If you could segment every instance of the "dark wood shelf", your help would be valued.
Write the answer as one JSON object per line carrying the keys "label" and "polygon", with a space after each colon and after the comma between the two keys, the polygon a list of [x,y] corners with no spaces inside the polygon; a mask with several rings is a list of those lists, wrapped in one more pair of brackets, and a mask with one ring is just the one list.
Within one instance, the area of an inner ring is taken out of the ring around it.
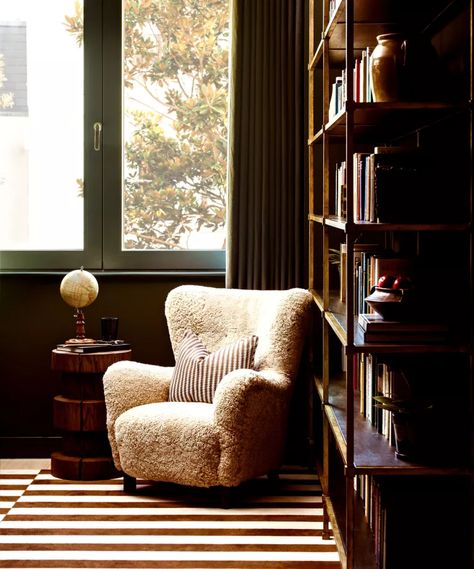
{"label": "dark wood shelf", "polygon": [[[354,352],[389,353],[465,353],[469,352],[469,346],[465,343],[459,342],[454,338],[451,344],[431,342],[433,343],[403,343],[403,340],[399,343],[386,343],[364,342],[362,330],[358,324],[354,322]],[[401,340],[404,338],[401,335]]]}
{"label": "dark wood shelf", "polygon": [[320,132],[325,133],[331,134],[333,136],[338,136],[345,139],[346,112],[346,109],[344,108],[337,113],[329,119],[327,123],[323,126]]}
{"label": "dark wood shelf", "polygon": [[310,289],[310,293],[312,294],[313,298],[314,301],[321,313],[324,309],[323,301],[322,292],[314,289]]}
{"label": "dark wood shelf", "polygon": [[345,4],[345,0],[339,0],[339,1],[335,8],[323,33],[323,38],[330,38],[339,22],[344,18]]}
{"label": "dark wood shelf", "polygon": [[398,231],[404,231],[408,232],[413,231],[427,232],[432,231],[455,232],[460,232],[469,231],[471,226],[470,223],[434,223],[430,224],[424,223],[377,223],[371,222],[359,221],[353,223],[355,231],[359,232],[362,231],[366,232],[371,231],[377,232]]}
{"label": "dark wood shelf", "polygon": [[[470,351],[467,343],[460,342],[454,337],[452,343],[404,343],[402,335],[400,343],[388,343],[364,342],[363,333],[354,316],[354,342],[350,349],[353,353],[369,352],[374,353],[462,353]],[[324,316],[333,331],[344,346],[348,346],[347,337],[347,327],[346,304],[340,301],[337,291],[331,291],[330,296],[329,309],[324,312]],[[322,300],[322,291],[320,294]]]}
{"label": "dark wood shelf", "polygon": [[[376,560],[373,554],[374,548],[374,538],[366,519],[362,503],[360,499],[356,498],[354,502],[354,544],[355,562],[354,569],[377,569]],[[329,518],[333,528],[333,532],[340,557],[342,567],[346,567],[346,560],[347,556],[344,542],[339,528],[344,527],[345,521],[345,505],[342,501],[325,496],[326,506]]]}
{"label": "dark wood shelf", "polygon": [[345,523],[344,514],[344,504],[338,502],[326,494],[324,497],[325,508],[328,515],[340,559],[341,565],[344,568],[347,564],[347,558],[345,546],[345,541],[342,535],[340,528],[343,528]]}
{"label": "dark wood shelf", "polygon": [[321,143],[324,132],[324,128],[321,128],[321,129],[311,136],[310,137],[308,140],[308,146],[310,146],[315,143]]}
{"label": "dark wood shelf", "polygon": [[[461,10],[466,3],[461,0],[453,0],[446,2],[446,0],[420,0],[415,3],[408,3],[408,0],[380,0],[373,2],[366,0],[358,0],[354,5],[354,51],[376,46],[376,36],[383,33],[397,32],[403,29],[406,33],[416,35],[424,31],[434,32]],[[331,19],[323,33],[323,37],[328,40],[329,50],[329,60],[331,65],[342,67],[345,62],[345,36],[346,32],[345,11],[345,0],[342,0],[338,5]],[[411,14],[408,19],[406,13]]]}
{"label": "dark wood shelf", "polygon": [[331,227],[338,229],[339,229],[345,232],[347,228],[347,220],[344,218],[338,216],[332,215],[327,216],[329,217],[324,218],[324,224]]}
{"label": "dark wood shelf", "polygon": [[[360,499],[356,497],[354,501],[354,523],[353,527],[354,537],[354,569],[377,569],[376,561],[373,553],[375,548],[374,537],[371,531],[364,513],[363,505]],[[340,496],[330,496],[324,495],[324,500],[325,506],[332,528],[342,567],[346,567],[347,563],[346,542],[343,535],[343,529],[346,523],[346,507],[345,500]]]}
{"label": "dark wood shelf", "polygon": [[405,133],[422,128],[432,122],[466,109],[468,104],[464,105],[436,101],[402,102],[355,103],[347,102],[346,107],[329,120],[324,127],[324,132],[333,137],[345,138],[348,112],[353,113],[354,139],[359,142],[391,139]]}
{"label": "dark wood shelf", "polygon": [[340,341],[343,346],[347,346],[347,333],[346,318],[345,314],[340,311],[336,304],[342,305],[342,303],[338,300],[333,302],[331,308],[324,313],[324,317],[329,324],[332,330],[336,335]]}
{"label": "dark wood shelf", "polygon": [[318,223],[322,225],[324,222],[324,217],[320,214],[311,213],[309,214],[308,215],[308,220],[313,222]]}
{"label": "dark wood shelf", "polygon": [[315,69],[321,63],[323,52],[324,46],[324,42],[321,40],[319,43],[317,48],[315,52],[308,65],[308,70],[311,71]]}
{"label": "dark wood shelf", "polygon": [[[356,473],[361,474],[386,475],[428,475],[432,476],[447,475],[468,475],[468,469],[460,466],[442,466],[411,462],[404,462],[396,457],[393,449],[385,438],[380,434],[358,413],[358,393],[354,393],[354,468]],[[344,462],[347,466],[347,431],[346,394],[345,375],[330,380],[329,389],[329,403],[324,405],[324,410]],[[322,384],[320,378],[315,378],[316,389],[319,396],[323,398]]]}
{"label": "dark wood shelf", "polygon": [[471,227],[470,223],[401,223],[383,223],[360,221],[349,224],[345,218],[339,217],[334,215],[330,215],[326,217],[319,215],[311,215],[310,219],[345,232],[351,231],[351,226],[356,233],[365,232],[388,232],[392,231],[403,232],[428,232],[432,231],[455,232],[462,232],[469,231]]}

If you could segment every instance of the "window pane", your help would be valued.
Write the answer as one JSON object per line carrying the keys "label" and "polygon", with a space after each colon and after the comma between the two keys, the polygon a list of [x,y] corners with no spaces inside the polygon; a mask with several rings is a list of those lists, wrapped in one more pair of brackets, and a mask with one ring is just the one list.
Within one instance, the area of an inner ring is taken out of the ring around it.
{"label": "window pane", "polygon": [[123,73],[124,107],[123,125],[124,139],[123,229],[122,250],[187,250],[191,249],[212,250],[225,249],[228,62],[229,30],[229,0],[124,0],[124,64]]}
{"label": "window pane", "polygon": [[74,25],[82,27],[82,1],[60,0],[41,2],[35,0],[0,1],[0,250],[71,250],[83,248],[83,200],[82,191],[83,169],[83,52],[80,34],[74,33]]}

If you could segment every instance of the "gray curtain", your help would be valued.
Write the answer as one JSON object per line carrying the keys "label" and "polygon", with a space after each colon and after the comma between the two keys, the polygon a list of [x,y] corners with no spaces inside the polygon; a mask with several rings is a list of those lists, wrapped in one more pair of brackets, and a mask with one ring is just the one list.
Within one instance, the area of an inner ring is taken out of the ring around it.
{"label": "gray curtain", "polygon": [[304,149],[305,145],[304,124],[304,0],[233,0],[232,15],[231,97],[229,131],[227,287],[250,289],[283,289],[295,286],[307,287],[304,267],[306,255],[305,244]]}

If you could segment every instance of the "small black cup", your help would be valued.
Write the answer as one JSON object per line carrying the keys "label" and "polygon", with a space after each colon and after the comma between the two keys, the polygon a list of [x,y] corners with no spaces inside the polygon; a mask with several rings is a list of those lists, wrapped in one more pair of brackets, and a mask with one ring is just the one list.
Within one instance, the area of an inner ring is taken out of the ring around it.
{"label": "small black cup", "polygon": [[119,317],[101,317],[101,339],[104,341],[110,341],[118,339],[118,331]]}

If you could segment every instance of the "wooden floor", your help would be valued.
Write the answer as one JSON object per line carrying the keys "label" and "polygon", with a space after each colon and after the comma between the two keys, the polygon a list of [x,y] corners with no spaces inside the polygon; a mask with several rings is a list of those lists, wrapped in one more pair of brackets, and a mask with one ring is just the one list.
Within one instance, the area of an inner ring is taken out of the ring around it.
{"label": "wooden floor", "polygon": [[321,490],[316,476],[305,470],[289,468],[282,472],[277,483],[262,478],[248,482],[240,491],[237,505],[228,510],[218,507],[218,497],[213,490],[199,490],[139,481],[137,494],[129,495],[122,493],[122,479],[87,482],[66,481],[51,477],[48,461],[39,464],[0,460],[0,568],[100,568],[267,569],[340,569],[334,540],[323,540],[321,536],[322,522]]}

